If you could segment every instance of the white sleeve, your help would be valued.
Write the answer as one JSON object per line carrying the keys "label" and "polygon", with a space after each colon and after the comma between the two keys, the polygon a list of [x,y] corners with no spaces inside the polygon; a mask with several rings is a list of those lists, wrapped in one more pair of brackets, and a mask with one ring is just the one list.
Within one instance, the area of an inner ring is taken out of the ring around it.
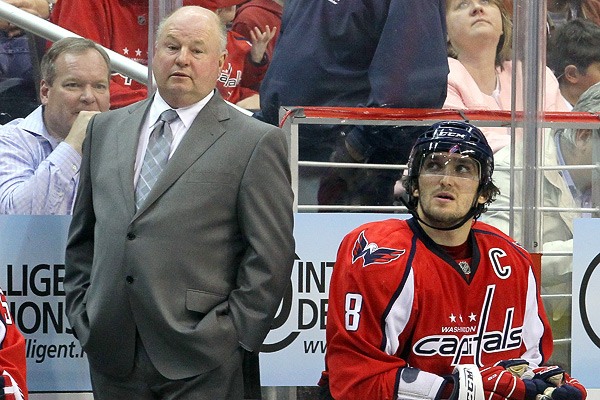
{"label": "white sleeve", "polygon": [[414,368],[410,367],[406,367],[401,370],[398,385],[398,399],[415,400],[431,399],[432,400],[439,399],[442,391],[445,386],[447,381],[443,378],[437,375]]}

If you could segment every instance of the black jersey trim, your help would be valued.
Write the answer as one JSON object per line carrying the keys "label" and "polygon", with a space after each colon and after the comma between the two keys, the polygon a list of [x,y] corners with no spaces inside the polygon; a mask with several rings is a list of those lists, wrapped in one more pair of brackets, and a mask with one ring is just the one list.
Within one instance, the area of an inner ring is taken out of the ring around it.
{"label": "black jersey trim", "polygon": [[407,223],[413,232],[423,243],[430,251],[445,262],[459,274],[468,285],[472,281],[477,271],[480,261],[481,253],[480,255],[479,247],[472,228],[470,232],[468,240],[471,242],[472,254],[471,269],[470,280],[455,260],[451,257],[432,239],[431,239],[418,223],[415,218],[411,218]]}
{"label": "black jersey trim", "polygon": [[530,258],[527,256],[528,252],[524,249],[515,243],[518,243],[512,239],[494,232],[489,231],[481,229],[474,228],[473,227],[472,232],[488,235],[490,235],[503,240],[504,241],[514,248],[520,255],[526,259]]}
{"label": "black jersey trim", "polygon": [[397,369],[394,388],[393,400],[398,400],[399,385],[403,368],[403,367]]}

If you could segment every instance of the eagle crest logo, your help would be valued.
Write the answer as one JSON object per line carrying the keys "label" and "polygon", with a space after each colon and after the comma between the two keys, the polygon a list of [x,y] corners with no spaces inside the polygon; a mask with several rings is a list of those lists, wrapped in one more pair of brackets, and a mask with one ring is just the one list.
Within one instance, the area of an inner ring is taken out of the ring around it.
{"label": "eagle crest logo", "polygon": [[384,247],[380,247],[375,243],[369,243],[363,231],[359,236],[355,243],[352,253],[352,263],[354,263],[361,258],[363,259],[363,267],[373,264],[384,264],[395,260],[405,253],[405,250],[400,250]]}

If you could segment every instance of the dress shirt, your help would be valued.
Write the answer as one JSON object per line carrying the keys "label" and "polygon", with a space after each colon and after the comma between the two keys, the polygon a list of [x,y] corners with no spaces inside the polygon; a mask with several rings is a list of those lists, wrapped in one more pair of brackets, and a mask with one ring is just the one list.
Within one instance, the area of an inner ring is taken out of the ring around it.
{"label": "dress shirt", "polygon": [[[135,164],[134,184],[136,188],[149,140],[150,135],[158,121],[161,114],[168,109],[172,109],[160,95],[157,90],[154,96],[149,112],[143,123],[137,149]],[[179,117],[169,124],[173,135],[173,139],[171,143],[169,158],[173,155],[179,144],[185,135],[198,114],[211,98],[214,94],[214,89],[204,98],[198,102],[190,106],[182,108],[174,109],[177,113]]]}
{"label": "dress shirt", "polygon": [[73,147],[49,135],[43,121],[43,105],[39,107],[26,117],[14,120],[0,128],[0,214],[71,215],[79,177],[81,157]]}

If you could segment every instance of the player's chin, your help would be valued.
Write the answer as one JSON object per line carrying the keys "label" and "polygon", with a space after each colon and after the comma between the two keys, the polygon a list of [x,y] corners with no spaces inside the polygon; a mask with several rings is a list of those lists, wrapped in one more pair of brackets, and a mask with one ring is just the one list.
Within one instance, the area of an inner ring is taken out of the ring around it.
{"label": "player's chin", "polygon": [[429,213],[425,213],[427,219],[434,225],[443,228],[450,227],[460,222],[464,216],[460,216],[456,213],[443,210],[433,210]]}

